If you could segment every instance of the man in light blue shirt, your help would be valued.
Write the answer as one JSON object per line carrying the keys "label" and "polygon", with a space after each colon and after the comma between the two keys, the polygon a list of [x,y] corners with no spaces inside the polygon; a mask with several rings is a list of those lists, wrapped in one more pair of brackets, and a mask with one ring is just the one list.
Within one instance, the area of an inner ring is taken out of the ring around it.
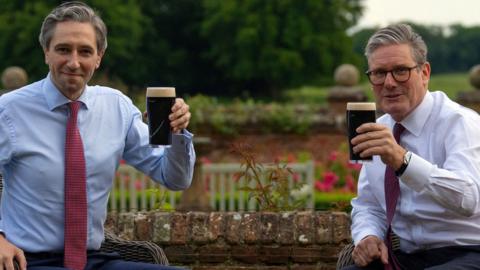
{"label": "man in light blue shirt", "polygon": [[[99,249],[104,236],[104,225],[108,197],[116,169],[122,159],[170,189],[179,190],[189,187],[192,178],[195,155],[192,143],[192,134],[186,131],[190,118],[189,106],[180,98],[176,99],[170,116],[172,129],[174,133],[171,147],[150,148],[149,143],[148,128],[142,120],[142,113],[133,105],[131,100],[119,91],[107,87],[86,85],[99,65],[107,45],[105,25],[90,7],[82,3],[71,2],[60,5],[49,14],[43,23],[39,39],[45,54],[45,61],[49,66],[50,71],[46,78],[0,97],[0,166],[4,181],[4,190],[1,203],[0,269],[13,269],[13,259],[17,260],[21,268],[40,269],[63,269],[64,229],[64,179],[65,167],[64,152],[67,120],[70,113],[68,102],[79,101],[81,105],[78,115],[78,128],[82,139],[86,166],[87,212],[87,238],[88,260],[85,269],[174,269],[169,267],[123,262],[114,257],[105,257],[102,268],[92,263],[91,256]],[[58,254],[57,258],[29,259],[28,254],[46,254]]]}

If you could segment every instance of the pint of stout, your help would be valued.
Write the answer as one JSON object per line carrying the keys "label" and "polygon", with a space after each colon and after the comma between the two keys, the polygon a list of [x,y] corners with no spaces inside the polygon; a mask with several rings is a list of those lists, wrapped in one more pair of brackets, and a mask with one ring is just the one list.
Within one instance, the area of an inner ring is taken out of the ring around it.
{"label": "pint of stout", "polygon": [[361,158],[358,154],[354,154],[352,149],[353,147],[350,141],[356,136],[358,135],[356,131],[357,128],[364,123],[376,121],[376,104],[372,102],[348,102],[347,105],[346,117],[348,133],[349,148],[350,154],[350,161],[353,163],[361,163],[371,161],[372,157]]}
{"label": "pint of stout", "polygon": [[149,134],[149,142],[152,147],[156,147],[160,145],[171,145],[171,130],[169,116],[171,109],[175,102],[176,93],[175,92],[175,88],[171,87],[148,87],[146,96]]}

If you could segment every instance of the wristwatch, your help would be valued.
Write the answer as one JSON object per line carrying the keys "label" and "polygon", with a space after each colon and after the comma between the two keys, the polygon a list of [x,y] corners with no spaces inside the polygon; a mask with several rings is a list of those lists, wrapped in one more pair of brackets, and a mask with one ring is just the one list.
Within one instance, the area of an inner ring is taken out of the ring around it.
{"label": "wristwatch", "polygon": [[400,177],[404,172],[409,164],[412,154],[412,152],[408,151],[404,154],[403,158],[403,162],[401,166],[398,170],[395,171],[395,175],[398,177]]}

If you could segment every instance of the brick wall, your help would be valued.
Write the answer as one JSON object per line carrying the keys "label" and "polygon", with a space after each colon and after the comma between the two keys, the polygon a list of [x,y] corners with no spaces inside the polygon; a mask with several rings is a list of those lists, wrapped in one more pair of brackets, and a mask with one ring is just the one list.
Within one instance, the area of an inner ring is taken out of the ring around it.
{"label": "brick wall", "polygon": [[111,213],[107,221],[107,226],[125,239],[153,241],[163,247],[172,265],[188,266],[195,270],[217,269],[236,270],[244,269],[279,270],[293,269],[298,270],[310,270],[319,269],[326,270],[335,269],[337,255],[343,246],[350,241],[350,219],[346,213],[338,212],[314,212],[310,211],[281,213],[263,212],[242,213],[230,212],[155,212],[142,213],[125,213],[119,214]]}

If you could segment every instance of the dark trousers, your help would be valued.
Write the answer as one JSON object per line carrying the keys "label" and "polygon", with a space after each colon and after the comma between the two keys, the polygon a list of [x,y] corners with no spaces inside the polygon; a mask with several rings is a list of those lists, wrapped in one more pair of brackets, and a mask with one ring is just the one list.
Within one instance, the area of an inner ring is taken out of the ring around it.
{"label": "dark trousers", "polygon": [[[87,263],[85,270],[175,270],[186,269],[175,267],[144,263],[125,261],[116,253],[104,253],[96,251],[89,251]],[[41,253],[26,253],[27,261],[27,270],[66,270],[68,269],[63,267],[63,254]]]}
{"label": "dark trousers", "polygon": [[[465,270],[480,269],[480,246],[456,246],[454,247],[446,247],[427,250],[409,254],[399,251],[395,252],[397,258],[403,269],[408,270],[421,270],[425,269],[432,270]],[[384,268],[383,264],[378,260],[365,267],[350,266],[342,269],[343,270],[383,270]]]}

